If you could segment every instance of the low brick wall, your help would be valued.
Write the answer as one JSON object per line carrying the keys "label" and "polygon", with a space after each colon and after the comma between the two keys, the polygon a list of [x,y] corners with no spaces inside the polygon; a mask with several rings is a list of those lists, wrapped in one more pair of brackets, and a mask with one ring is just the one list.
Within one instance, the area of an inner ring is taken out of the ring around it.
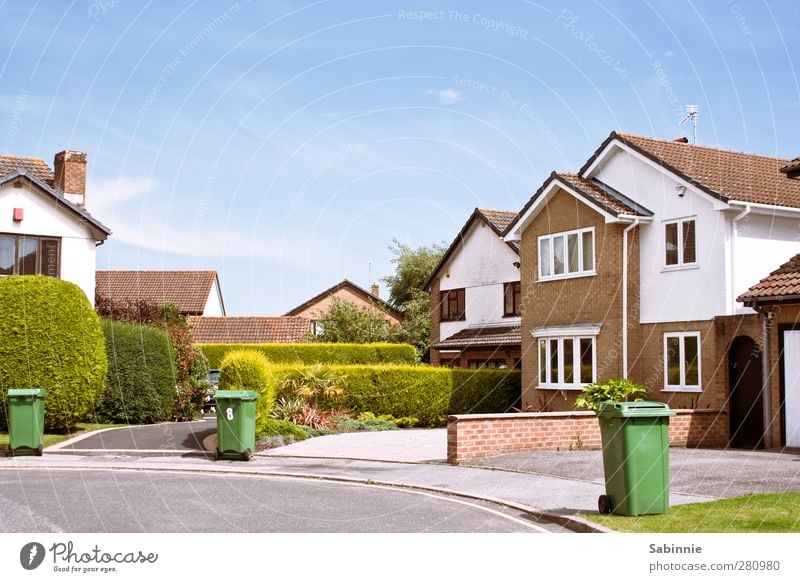
{"label": "low brick wall", "polygon": [[[589,411],[566,412],[457,415],[448,417],[447,430],[448,461],[453,462],[471,458],[527,451],[539,451],[601,449],[601,441],[599,424],[595,414]],[[670,418],[669,436],[671,445],[691,447],[723,447],[727,444],[728,422],[727,412],[722,410],[699,409],[695,410],[676,410],[677,416]]]}

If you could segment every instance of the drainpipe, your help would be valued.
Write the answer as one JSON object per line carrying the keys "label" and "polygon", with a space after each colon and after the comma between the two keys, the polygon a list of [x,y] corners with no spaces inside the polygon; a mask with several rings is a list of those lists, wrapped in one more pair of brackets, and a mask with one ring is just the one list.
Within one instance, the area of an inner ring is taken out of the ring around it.
{"label": "drainpipe", "polygon": [[627,291],[628,275],[628,233],[640,223],[639,218],[634,218],[633,222],[623,230],[623,251],[622,274],[622,379],[628,379],[628,295]]}
{"label": "drainpipe", "polygon": [[736,259],[735,261],[736,252],[736,248],[738,237],[738,222],[751,213],[751,205],[747,204],[744,208],[732,221],[732,229],[733,229],[731,245],[731,257],[730,280],[730,294],[729,299],[730,314],[734,315],[736,306],[735,303],[735,286],[736,282],[735,277]]}
{"label": "drainpipe", "polygon": [[762,317],[762,394],[763,410],[764,432],[764,447],[770,450],[773,446],[771,425],[772,417],[771,411],[770,366],[770,351],[769,334],[774,312],[768,311],[761,313]]}

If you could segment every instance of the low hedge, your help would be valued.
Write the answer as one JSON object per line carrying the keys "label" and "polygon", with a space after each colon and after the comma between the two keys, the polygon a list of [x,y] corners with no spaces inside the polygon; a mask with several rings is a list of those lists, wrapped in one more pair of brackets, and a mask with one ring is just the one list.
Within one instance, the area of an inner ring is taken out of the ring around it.
{"label": "low hedge", "polygon": [[219,368],[225,354],[230,351],[243,349],[260,351],[271,363],[324,364],[412,364],[415,360],[415,351],[413,346],[405,344],[387,343],[354,344],[344,343],[296,343],[294,344],[196,344],[208,358],[211,368]]}
{"label": "low hedge", "polygon": [[73,283],[45,276],[0,276],[0,427],[5,425],[4,413],[7,390],[15,388],[44,388],[47,392],[44,424],[47,431],[62,431],[83,420],[101,400],[106,381],[107,361],[104,338],[99,319],[83,291]]}
{"label": "low hedge", "polygon": [[109,362],[107,388],[96,416],[103,422],[116,422],[138,424],[161,422],[171,418],[176,388],[176,375],[173,364],[174,354],[168,335],[162,331],[149,326],[103,320],[102,325]]}
{"label": "low hedge", "polygon": [[[423,366],[393,365],[360,366],[334,365],[330,369],[344,376],[344,395],[335,401],[324,402],[324,407],[342,407],[355,412],[371,412],[377,415],[389,414],[395,417],[415,417],[419,419],[419,426],[440,426],[445,423],[447,414],[496,413],[511,411],[520,402],[521,373],[513,370],[466,370]],[[298,366],[272,365],[272,377],[278,392],[283,383],[297,373]]]}
{"label": "low hedge", "polygon": [[256,402],[256,426],[263,426],[269,418],[275,404],[277,383],[269,363],[261,352],[254,350],[235,350],[227,353],[220,364],[219,388],[225,390],[253,390],[261,393]]}

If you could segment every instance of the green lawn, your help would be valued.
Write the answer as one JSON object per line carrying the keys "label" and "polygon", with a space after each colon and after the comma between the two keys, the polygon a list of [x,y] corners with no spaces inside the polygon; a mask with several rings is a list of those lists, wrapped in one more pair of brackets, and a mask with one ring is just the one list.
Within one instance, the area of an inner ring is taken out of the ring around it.
{"label": "green lawn", "polygon": [[[69,433],[49,434],[44,434],[44,448],[69,439],[85,432],[93,431],[108,428],[127,426],[122,424],[81,423],[77,423]],[[9,437],[8,433],[0,433],[0,447],[5,447],[9,442]]]}
{"label": "green lawn", "polygon": [[800,492],[788,492],[786,493],[756,494],[717,501],[673,506],[668,514],[636,517],[591,514],[580,516],[620,532],[646,533],[800,533]]}

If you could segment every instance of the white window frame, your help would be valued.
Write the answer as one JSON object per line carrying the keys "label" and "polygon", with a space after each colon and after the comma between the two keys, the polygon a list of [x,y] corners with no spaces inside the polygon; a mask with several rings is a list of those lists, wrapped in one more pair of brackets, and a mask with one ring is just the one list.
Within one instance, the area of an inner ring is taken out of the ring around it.
{"label": "white window frame", "polygon": [[[667,220],[663,221],[662,237],[663,249],[662,257],[665,270],[678,270],[686,268],[693,268],[699,266],[698,257],[698,223],[696,215],[682,218]],[[684,262],[683,259],[684,254],[683,223],[692,221],[694,225],[695,262]],[[677,235],[678,245],[677,252],[678,262],[675,264],[667,264],[667,251],[666,247],[667,243],[666,232],[667,226],[671,224],[677,224]]]}
{"label": "white window frame", "polygon": [[[596,275],[595,231],[594,227],[584,228],[539,236],[537,249],[538,257],[538,280],[543,281],[566,279]],[[578,272],[568,272],[569,264],[568,236],[577,234],[578,248]],[[554,241],[559,238],[563,238],[563,246],[564,274],[554,274],[555,264]],[[592,258],[592,269],[584,269],[583,260],[583,234],[591,232]],[[545,275],[543,271],[542,250],[542,244],[545,240],[549,241],[550,254],[549,261],[549,275]]]}
{"label": "white window frame", "polygon": [[[580,390],[589,384],[596,382],[597,362],[596,335],[571,335],[569,336],[537,336],[536,348],[539,367],[537,379],[538,387],[542,389],[567,390]],[[564,342],[569,341],[573,342],[573,379],[580,375],[580,357],[580,340],[590,340],[592,344],[592,377],[590,382],[579,382],[565,383],[564,378]],[[551,340],[558,340],[558,379],[550,378]],[[544,362],[542,361],[541,342],[545,343],[545,353]],[[541,381],[543,368],[545,372],[546,382]]]}
{"label": "white window frame", "polygon": [[[699,331],[692,331],[690,332],[667,332],[663,334],[664,383],[663,392],[702,392],[702,352],[701,335]],[[685,338],[694,337],[697,341],[697,349],[698,385],[686,385],[686,377]],[[669,385],[669,363],[668,340],[672,338],[679,338],[679,351],[678,355],[680,370],[679,374],[681,383],[677,385]]]}

